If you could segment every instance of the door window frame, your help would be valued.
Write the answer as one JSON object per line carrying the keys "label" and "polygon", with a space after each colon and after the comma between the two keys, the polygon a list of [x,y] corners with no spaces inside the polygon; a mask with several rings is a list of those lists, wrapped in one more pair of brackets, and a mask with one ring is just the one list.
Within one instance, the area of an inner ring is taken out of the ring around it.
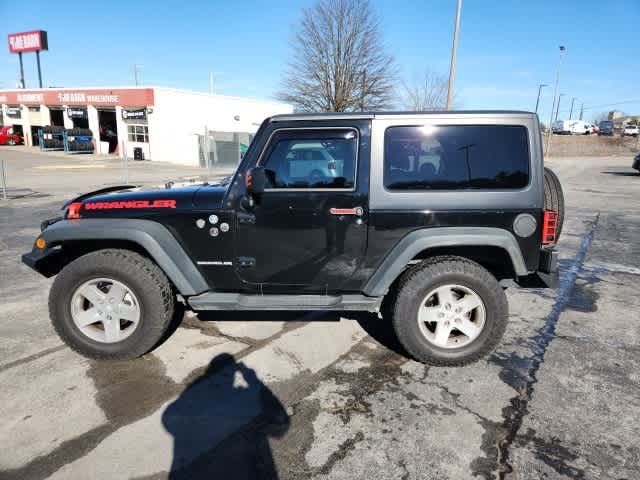
{"label": "door window frame", "polygon": [[260,153],[256,166],[264,166],[264,162],[267,160],[266,155],[268,151],[270,154],[273,148],[272,140],[275,135],[282,132],[293,131],[311,131],[315,130],[326,131],[335,131],[339,130],[352,131],[355,133],[356,148],[354,154],[355,159],[354,166],[354,182],[352,187],[346,188],[285,188],[271,187],[263,189],[266,192],[298,192],[302,193],[307,192],[356,192],[357,186],[359,159],[360,135],[359,130],[354,127],[340,127],[324,126],[322,127],[285,127],[276,129],[271,132]]}

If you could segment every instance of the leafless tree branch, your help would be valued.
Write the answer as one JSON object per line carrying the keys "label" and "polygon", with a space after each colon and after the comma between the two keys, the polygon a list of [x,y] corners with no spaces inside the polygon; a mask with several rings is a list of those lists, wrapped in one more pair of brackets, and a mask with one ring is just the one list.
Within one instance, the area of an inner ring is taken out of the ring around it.
{"label": "leafless tree branch", "polygon": [[446,108],[448,81],[445,76],[427,69],[421,77],[409,83],[403,81],[401,97],[405,108],[409,110],[421,111],[442,110]]}
{"label": "leafless tree branch", "polygon": [[299,111],[336,111],[381,110],[392,106],[396,73],[393,58],[384,52],[379,24],[368,0],[318,0],[313,6],[304,9],[301,25],[295,35],[293,56],[283,80],[282,89],[277,95],[280,100],[293,104]]}

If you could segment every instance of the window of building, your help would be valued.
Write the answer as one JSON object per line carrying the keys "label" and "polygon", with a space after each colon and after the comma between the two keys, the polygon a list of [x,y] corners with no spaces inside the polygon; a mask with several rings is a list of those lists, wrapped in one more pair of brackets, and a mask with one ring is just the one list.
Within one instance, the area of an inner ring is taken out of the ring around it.
{"label": "window of building", "polygon": [[130,142],[147,143],[149,142],[148,125],[130,124],[127,127],[128,135],[128,139]]}
{"label": "window of building", "polygon": [[357,145],[357,136],[355,131],[351,130],[322,131],[312,130],[306,130],[300,131],[292,130],[277,135],[272,143],[265,160],[261,163],[265,168],[270,184],[268,188],[330,188],[352,189],[355,185],[355,180]]}
{"label": "window of building", "polygon": [[529,153],[527,129],[522,126],[489,125],[477,126],[451,125],[449,126],[401,126],[388,128],[385,133],[384,162],[384,187],[389,190],[436,190],[459,189],[521,189],[529,183]]}

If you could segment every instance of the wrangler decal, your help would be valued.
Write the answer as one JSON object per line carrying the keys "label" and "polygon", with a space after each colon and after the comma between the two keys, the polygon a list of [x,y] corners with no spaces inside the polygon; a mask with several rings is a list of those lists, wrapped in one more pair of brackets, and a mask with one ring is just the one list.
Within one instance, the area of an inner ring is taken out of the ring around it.
{"label": "wrangler decal", "polygon": [[86,210],[117,209],[133,209],[156,208],[176,208],[176,200],[156,200],[152,201],[146,200],[135,200],[133,201],[120,201],[98,202],[94,202],[86,203],[83,205]]}

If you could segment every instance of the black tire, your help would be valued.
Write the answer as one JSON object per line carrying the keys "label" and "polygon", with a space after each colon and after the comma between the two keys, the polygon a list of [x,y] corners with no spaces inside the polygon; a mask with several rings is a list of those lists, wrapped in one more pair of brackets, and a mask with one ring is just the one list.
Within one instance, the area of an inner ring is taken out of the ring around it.
{"label": "black tire", "polygon": [[[106,249],[89,253],[78,258],[63,268],[54,281],[49,298],[49,311],[54,328],[63,341],[75,351],[87,357],[95,359],[119,360],[136,358],[148,352],[162,340],[174,317],[175,297],[171,284],[160,268],[152,261],[132,251],[117,249]],[[94,340],[83,334],[74,322],[71,313],[71,300],[75,291],[86,281],[103,276],[124,283],[135,295],[140,305],[140,320],[135,330],[123,340],[115,343],[105,343]]]}
{"label": "black tire", "polygon": [[558,212],[557,228],[556,233],[556,239],[559,239],[563,226],[565,215],[565,205],[563,192],[561,184],[556,174],[550,168],[544,167],[544,209],[553,210]]}
{"label": "black tire", "polygon": [[[399,282],[393,309],[393,326],[399,341],[409,354],[421,362],[437,366],[460,366],[474,362],[490,353],[500,341],[505,331],[508,318],[508,306],[505,293],[496,278],[482,266],[468,259],[454,256],[440,256],[428,259],[405,272]],[[443,348],[431,343],[421,332],[417,320],[418,310],[427,294],[436,288],[449,284],[464,286],[474,291],[482,300],[486,314],[485,324],[479,336],[466,345],[458,348]]]}

